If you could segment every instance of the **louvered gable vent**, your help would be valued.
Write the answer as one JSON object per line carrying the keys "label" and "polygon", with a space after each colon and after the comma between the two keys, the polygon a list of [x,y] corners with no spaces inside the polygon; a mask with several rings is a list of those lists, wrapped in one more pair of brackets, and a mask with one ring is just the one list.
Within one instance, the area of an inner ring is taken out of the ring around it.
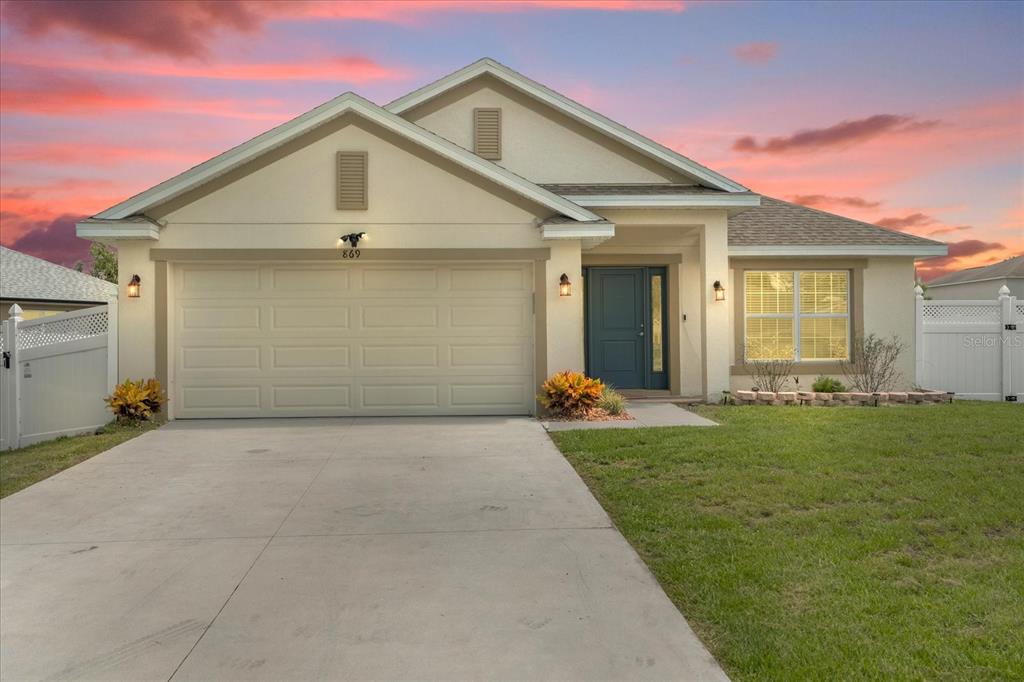
{"label": "louvered gable vent", "polygon": [[363,151],[343,151],[337,153],[337,209],[342,210],[366,210],[368,206],[368,153]]}
{"label": "louvered gable vent", "polygon": [[491,160],[501,160],[501,108],[475,108],[474,113],[474,152],[483,158]]}

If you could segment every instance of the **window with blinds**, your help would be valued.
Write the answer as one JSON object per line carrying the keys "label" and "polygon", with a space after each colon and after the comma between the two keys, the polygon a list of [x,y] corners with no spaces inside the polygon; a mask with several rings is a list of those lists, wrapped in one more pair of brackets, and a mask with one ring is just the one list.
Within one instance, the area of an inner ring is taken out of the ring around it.
{"label": "window with blinds", "polygon": [[746,271],[744,275],[744,352],[746,360],[792,359],[798,361],[832,361],[848,359],[850,328],[849,272],[845,271]]}
{"label": "window with blinds", "polygon": [[343,151],[337,153],[337,209],[342,210],[366,210],[368,206],[368,154],[364,151]]}
{"label": "window with blinds", "polygon": [[483,158],[491,160],[501,160],[501,108],[476,108],[473,112],[473,130],[474,152]]}

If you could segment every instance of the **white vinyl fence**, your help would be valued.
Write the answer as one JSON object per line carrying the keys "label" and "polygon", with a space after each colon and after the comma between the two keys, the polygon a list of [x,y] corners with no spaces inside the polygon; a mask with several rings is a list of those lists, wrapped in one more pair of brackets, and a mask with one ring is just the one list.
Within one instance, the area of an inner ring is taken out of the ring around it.
{"label": "white vinyl fence", "polygon": [[998,300],[924,300],[920,287],[916,288],[916,332],[917,382],[921,387],[954,392],[958,398],[981,400],[1024,402],[1024,303],[1011,295],[1005,286],[998,291]]}
{"label": "white vinyl fence", "polygon": [[114,300],[109,304],[26,321],[20,319],[20,306],[12,306],[10,319],[2,323],[0,338],[3,360],[0,370],[0,450],[12,449],[62,436],[88,432],[110,421],[111,417],[102,398],[113,390],[117,375],[117,304]]}

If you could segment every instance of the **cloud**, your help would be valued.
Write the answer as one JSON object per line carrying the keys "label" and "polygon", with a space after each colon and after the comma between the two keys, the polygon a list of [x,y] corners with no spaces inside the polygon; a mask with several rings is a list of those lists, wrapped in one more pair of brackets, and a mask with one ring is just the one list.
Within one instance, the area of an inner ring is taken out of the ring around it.
{"label": "cloud", "polygon": [[807,194],[803,195],[792,195],[788,197],[788,200],[798,204],[814,207],[833,206],[841,206],[854,208],[871,209],[877,208],[881,205],[882,201],[870,201],[861,197],[855,196],[839,196],[820,194]]}
{"label": "cloud", "polygon": [[753,42],[740,45],[733,49],[734,54],[738,60],[752,64],[763,64],[773,60],[777,56],[779,48],[778,44],[773,42]]}
{"label": "cloud", "polygon": [[[71,267],[77,260],[88,260],[90,242],[77,237],[75,233],[75,223],[85,217],[81,215],[63,214],[51,220],[26,221],[20,226],[22,234],[5,246],[53,262]],[[0,219],[4,223],[23,220],[21,216],[4,213]]]}
{"label": "cloud", "polygon": [[894,217],[886,218],[876,221],[875,224],[888,229],[900,230],[927,225],[934,223],[935,221],[932,217],[922,213],[918,212],[901,217]]}
{"label": "cloud", "polygon": [[240,2],[206,2],[199,0],[148,0],[144,2],[123,2],[119,0],[35,0],[31,2],[8,2],[4,4],[5,17],[13,27],[32,37],[37,37],[61,30],[69,31],[107,43],[121,44],[143,52],[159,53],[177,57],[201,57],[208,54],[208,44],[221,29],[245,33],[254,33],[260,28],[264,20],[258,3]]}
{"label": "cloud", "polygon": [[970,225],[960,225],[958,226],[946,226],[929,232],[927,236],[931,237],[956,232],[970,230],[974,228]]}
{"label": "cloud", "polygon": [[773,137],[760,144],[753,136],[740,137],[733,143],[733,150],[741,152],[778,154],[803,151],[811,151],[831,147],[844,147],[888,134],[896,134],[924,130],[939,125],[939,121],[921,121],[911,116],[903,116],[888,114],[879,114],[863,119],[844,121],[826,128],[802,130],[789,136]]}
{"label": "cloud", "polygon": [[974,239],[948,243],[948,256],[930,259],[920,262],[917,267],[919,274],[927,281],[944,274],[976,265],[1001,260],[1010,255],[1010,249],[1004,244],[1000,242],[990,242]]}
{"label": "cloud", "polygon": [[38,164],[50,167],[65,166],[111,167],[124,163],[166,163],[194,165],[219,153],[215,150],[190,150],[182,147],[164,148],[148,145],[143,149],[137,146],[75,142],[57,142],[35,143],[14,142],[6,145],[3,154],[3,163],[8,164]]}
{"label": "cloud", "polygon": [[681,12],[686,4],[679,0],[497,0],[469,3],[458,0],[421,0],[417,2],[348,2],[305,0],[280,1],[262,0],[148,0],[144,2],[126,2],[122,0],[34,0],[4,3],[4,17],[14,29],[31,38],[37,38],[58,32],[69,32],[100,43],[120,45],[141,53],[160,54],[177,58],[205,59],[211,55],[210,45],[223,33],[257,35],[266,22],[276,20],[355,20],[408,24],[412,17],[441,12],[522,12],[543,10]]}

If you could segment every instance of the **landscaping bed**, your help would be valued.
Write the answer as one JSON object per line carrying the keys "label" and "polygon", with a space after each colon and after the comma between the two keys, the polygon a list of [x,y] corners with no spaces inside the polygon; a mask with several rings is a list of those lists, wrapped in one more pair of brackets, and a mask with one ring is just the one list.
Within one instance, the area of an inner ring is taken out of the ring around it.
{"label": "landscaping bed", "polygon": [[720,423],[715,429],[676,428],[560,432],[551,435],[727,672],[736,680],[787,679],[1024,679],[1024,414],[1019,404],[959,402],[921,408],[905,405],[875,410],[768,410],[753,406],[698,407],[693,410]]}

